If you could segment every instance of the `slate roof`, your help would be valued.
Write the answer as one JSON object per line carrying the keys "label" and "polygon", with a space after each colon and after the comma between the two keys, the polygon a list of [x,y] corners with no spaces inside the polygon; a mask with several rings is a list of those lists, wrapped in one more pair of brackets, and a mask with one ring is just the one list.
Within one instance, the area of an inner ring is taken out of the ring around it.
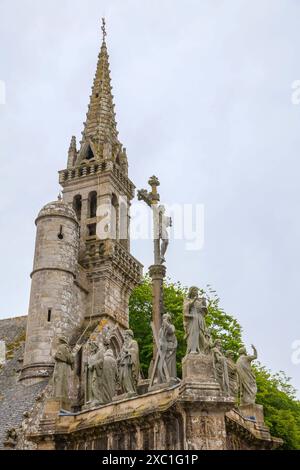
{"label": "slate roof", "polygon": [[5,438],[7,430],[13,427],[17,428],[21,423],[23,419],[23,413],[30,410],[35,403],[35,399],[47,385],[47,380],[27,387],[18,381],[20,369],[22,365],[24,349],[24,343],[26,332],[26,327],[27,317],[23,316],[4,320],[0,320],[0,340],[4,340],[8,349],[7,354],[7,361],[5,365],[0,368],[0,449],[4,448],[3,442]]}

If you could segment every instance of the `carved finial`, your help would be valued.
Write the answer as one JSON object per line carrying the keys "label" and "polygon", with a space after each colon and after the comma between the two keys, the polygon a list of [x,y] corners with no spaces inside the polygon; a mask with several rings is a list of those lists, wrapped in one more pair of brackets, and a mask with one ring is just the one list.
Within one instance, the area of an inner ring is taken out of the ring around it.
{"label": "carved finial", "polygon": [[105,42],[105,39],[107,35],[106,28],[106,22],[104,16],[102,19],[102,28],[101,26],[103,37],[103,42]]}
{"label": "carved finial", "polygon": [[69,153],[71,152],[75,152],[76,154],[77,150],[77,146],[76,137],[74,136],[72,136],[69,148]]}

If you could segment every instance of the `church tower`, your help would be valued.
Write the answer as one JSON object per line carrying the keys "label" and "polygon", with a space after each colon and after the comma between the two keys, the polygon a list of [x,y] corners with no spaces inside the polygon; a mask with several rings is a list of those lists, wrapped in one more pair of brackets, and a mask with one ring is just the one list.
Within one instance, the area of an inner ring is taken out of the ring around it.
{"label": "church tower", "polygon": [[34,269],[32,276],[32,281],[23,371],[21,378],[30,379],[41,376],[41,370],[50,369],[52,364],[51,341],[60,334],[70,337],[77,326],[85,320],[104,320],[112,327],[118,327],[120,331],[128,328],[128,303],[131,292],[141,279],[142,266],[130,253],[129,227],[130,221],[130,207],[135,191],[135,186],[128,177],[128,164],[126,150],[119,140],[114,108],[104,19],[103,22],[103,38],[86,118],[79,148],[77,148],[76,138],[72,137],[68,153],[67,168],[59,172],[59,182],[63,189],[62,199],[46,206],[38,216]]}

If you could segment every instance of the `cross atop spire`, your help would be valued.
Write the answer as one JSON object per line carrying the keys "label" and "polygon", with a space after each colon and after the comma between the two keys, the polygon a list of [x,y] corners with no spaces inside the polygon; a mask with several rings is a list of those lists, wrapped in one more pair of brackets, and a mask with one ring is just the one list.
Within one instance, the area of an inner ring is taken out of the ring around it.
{"label": "cross atop spire", "polygon": [[106,21],[104,17],[102,19],[102,27],[101,27],[103,35],[102,40],[103,38],[103,42],[105,42],[105,39],[107,35],[106,28]]}

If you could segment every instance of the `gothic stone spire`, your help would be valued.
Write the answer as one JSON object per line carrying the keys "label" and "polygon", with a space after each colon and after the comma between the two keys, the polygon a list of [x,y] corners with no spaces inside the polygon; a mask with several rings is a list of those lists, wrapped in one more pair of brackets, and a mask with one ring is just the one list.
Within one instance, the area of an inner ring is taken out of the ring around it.
{"label": "gothic stone spire", "polygon": [[117,125],[115,117],[109,63],[109,57],[107,49],[106,40],[105,20],[103,18],[102,23],[103,40],[100,53],[98,57],[98,62],[88,109],[87,117],[82,135],[81,151],[89,145],[96,159],[103,158],[108,158],[112,152],[114,147],[120,147],[121,145],[118,139]]}

